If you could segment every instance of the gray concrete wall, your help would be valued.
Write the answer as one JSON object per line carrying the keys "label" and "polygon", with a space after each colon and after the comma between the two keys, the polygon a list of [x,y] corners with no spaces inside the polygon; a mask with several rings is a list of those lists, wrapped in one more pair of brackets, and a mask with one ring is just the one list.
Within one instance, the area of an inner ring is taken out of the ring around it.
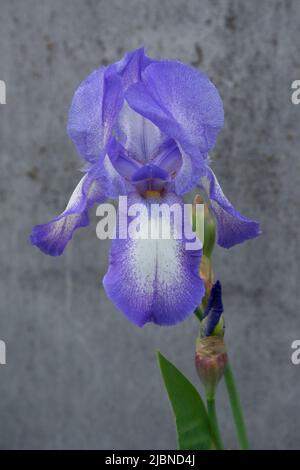
{"label": "gray concrete wall", "polygon": [[[7,366],[0,366],[0,447],[4,449],[64,449],[68,448],[165,449],[176,447],[174,424],[155,359],[155,350],[159,349],[197,383],[193,362],[194,341],[197,333],[197,320],[192,317],[183,324],[172,328],[161,328],[150,325],[141,330],[130,324],[107,300],[100,281],[106,271],[109,244],[96,239],[94,215],[90,228],[77,233],[64,255],[57,259],[46,257],[27,242],[32,225],[47,221],[63,208],[79,176],[80,161],[66,134],[67,111],[76,86],[94,68],[118,59],[126,51],[144,44],[151,56],[176,58],[200,68],[211,77],[218,87],[225,104],[226,123],[213,154],[213,166],[225,191],[241,212],[261,222],[264,234],[258,239],[228,251],[216,249],[215,270],[223,285],[227,324],[226,339],[237,377],[253,448],[300,448],[300,367],[290,364],[291,342],[300,337],[299,268],[299,132],[300,108],[290,103],[290,84],[300,77],[299,39],[300,35],[300,1],[165,0],[87,1],[2,0],[0,6],[0,78],[7,83],[7,104],[0,106],[0,155],[1,159],[0,202],[1,212],[0,269],[0,337],[7,343]],[[228,447],[235,447],[234,433],[222,385],[219,394],[220,419]]]}

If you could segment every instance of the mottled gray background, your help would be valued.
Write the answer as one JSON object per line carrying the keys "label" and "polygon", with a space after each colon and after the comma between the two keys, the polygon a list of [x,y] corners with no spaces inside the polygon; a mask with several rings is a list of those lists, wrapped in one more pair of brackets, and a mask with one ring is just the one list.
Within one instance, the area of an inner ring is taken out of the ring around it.
{"label": "mottled gray background", "polygon": [[[299,270],[299,135],[300,107],[290,103],[291,81],[300,78],[300,1],[132,0],[83,1],[0,0],[0,78],[7,82],[7,104],[0,106],[1,291],[0,336],[7,343],[7,366],[0,366],[0,447],[4,449],[65,449],[69,448],[166,449],[176,447],[174,424],[155,359],[155,350],[159,349],[197,383],[192,360],[198,321],[192,316],[178,327],[160,328],[152,325],[139,329],[128,322],[107,300],[100,281],[106,271],[109,243],[101,242],[95,236],[95,216],[89,230],[78,231],[62,258],[50,258],[29,245],[28,238],[32,225],[45,222],[62,210],[79,177],[80,160],[65,131],[68,108],[75,88],[88,73],[100,65],[116,60],[126,51],[144,44],[151,56],[177,58],[205,71],[219,88],[225,107],[225,125],[213,154],[214,168],[226,193],[242,213],[260,221],[264,232],[260,238],[228,251],[216,249],[214,270],[223,283],[227,325],[226,339],[237,378],[253,448],[300,449],[300,368],[291,364],[291,342],[300,337]],[[224,388],[219,389],[219,412],[227,446],[233,449],[236,445]]]}

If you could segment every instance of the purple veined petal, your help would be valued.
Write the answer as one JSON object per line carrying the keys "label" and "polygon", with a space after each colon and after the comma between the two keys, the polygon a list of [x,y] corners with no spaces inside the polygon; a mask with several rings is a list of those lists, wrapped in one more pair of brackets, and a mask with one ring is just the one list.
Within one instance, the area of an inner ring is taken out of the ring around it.
{"label": "purple veined petal", "polygon": [[106,147],[111,137],[111,132],[123,103],[123,96],[122,83],[120,78],[115,71],[114,65],[98,69],[91,73],[79,86],[74,95],[70,109],[67,129],[70,136],[82,158],[90,162],[94,162],[105,155],[106,151]]}
{"label": "purple veined petal", "polygon": [[136,111],[152,121],[166,134],[176,140],[187,154],[191,155],[194,159],[205,158],[207,153],[214,145],[219,131],[223,125],[224,117],[222,101],[217,90],[207,76],[192,68],[177,61],[169,61],[152,62],[142,73],[142,81],[131,85],[125,93],[125,97],[131,107]]}
{"label": "purple veined petal", "polygon": [[153,159],[157,153],[160,146],[166,137],[162,133],[159,128],[148,119],[131,109],[125,101],[118,117],[118,121],[115,129],[117,141],[119,140],[127,152],[130,158],[141,163],[146,163]]}
{"label": "purple veined petal", "polygon": [[113,126],[122,107],[123,103],[123,93],[126,88],[140,79],[142,71],[153,61],[144,54],[144,49],[140,48],[127,54],[119,61],[106,67],[102,67],[94,71],[83,81],[75,92],[69,113],[68,128],[69,135],[83,158],[88,161],[93,162],[106,154],[106,146],[110,139]]}
{"label": "purple veined petal", "polygon": [[171,178],[169,186],[169,190],[174,192],[179,195],[183,195],[193,189],[198,183],[205,170],[204,164],[200,160],[200,165],[195,165],[192,158],[187,154],[172,140],[173,145],[170,145],[170,149],[163,150],[153,161],[153,163],[168,172]]}
{"label": "purple veined petal", "polygon": [[127,152],[123,146],[119,142],[113,138],[111,143],[109,147],[108,153],[110,160],[112,164],[115,169],[121,176],[129,181],[131,181],[133,175],[140,167],[141,169],[142,164],[133,159],[129,157]]}
{"label": "purple veined petal", "polygon": [[186,153],[181,149],[181,153],[182,163],[180,168],[178,171],[174,180],[174,189],[177,194],[183,194],[188,192],[194,188],[197,184],[201,175],[203,174],[203,164],[201,159],[195,164],[194,160]]}
{"label": "purple veined petal", "polygon": [[89,173],[91,177],[100,181],[104,193],[106,197],[112,198],[116,198],[121,195],[126,195],[129,191],[134,191],[134,187],[131,181],[131,178],[127,178],[123,173],[133,174],[136,170],[136,168],[131,169],[131,162],[128,162],[128,166],[126,167],[126,161],[120,162],[118,161],[116,165],[108,153],[101,162],[94,164]]}
{"label": "purple veined petal", "polygon": [[[180,239],[134,239],[126,237],[127,239],[113,239],[110,254],[110,262],[108,271],[104,278],[103,283],[107,294],[116,307],[122,311],[130,321],[141,327],[148,322],[153,322],[160,325],[173,325],[184,320],[200,302],[204,293],[204,286],[199,274],[199,268],[202,250],[186,250],[184,237]],[[173,193],[166,193],[164,197],[157,199],[145,199],[136,193],[131,193],[128,197],[128,208],[135,204],[141,204],[146,210],[146,214],[141,215],[140,223],[141,231],[145,230],[150,220],[148,216],[152,202],[165,203],[170,207],[175,203],[183,205],[182,198]],[[167,220],[162,217],[163,224],[168,224]],[[128,224],[134,219],[129,217]]]}
{"label": "purple veined petal", "polygon": [[152,163],[158,166],[162,169],[166,171],[171,177],[175,177],[179,171],[182,165],[182,158],[181,153],[175,141],[171,139],[167,139],[160,147],[157,155],[152,161]]}
{"label": "purple veined petal", "polygon": [[89,174],[85,174],[76,187],[65,210],[57,217],[45,224],[35,226],[32,231],[31,238],[31,243],[39,248],[46,254],[53,256],[58,256],[62,254],[67,244],[71,239],[75,230],[81,227],[85,227],[89,224],[88,209],[92,206],[94,202],[102,202],[106,199],[99,180],[96,180],[90,177]]}
{"label": "purple veined petal", "polygon": [[256,237],[261,234],[260,227],[258,223],[240,214],[231,204],[224,194],[218,182],[216,177],[211,169],[207,166],[206,170],[206,174],[201,180],[201,185],[207,194],[210,201],[210,207],[216,218],[217,225],[218,243],[221,246],[225,248],[229,248],[235,245]]}
{"label": "purple veined petal", "polygon": [[110,145],[110,150],[109,155],[113,165],[119,173],[127,179],[131,179],[136,171],[148,165],[155,165],[168,173],[174,179],[182,164],[182,158],[181,153],[175,141],[162,134],[156,126],[139,114],[131,110],[128,106],[124,105],[119,118],[120,125],[116,133],[118,139],[114,138]]}
{"label": "purple veined petal", "polygon": [[183,194],[194,188],[197,184],[201,175],[203,174],[203,164],[200,160],[200,165],[195,165],[189,155],[185,154],[178,144],[173,139],[169,139],[164,142],[159,150],[158,154],[153,161],[153,163],[168,172],[172,180],[169,185],[169,189],[175,192],[179,195]]}

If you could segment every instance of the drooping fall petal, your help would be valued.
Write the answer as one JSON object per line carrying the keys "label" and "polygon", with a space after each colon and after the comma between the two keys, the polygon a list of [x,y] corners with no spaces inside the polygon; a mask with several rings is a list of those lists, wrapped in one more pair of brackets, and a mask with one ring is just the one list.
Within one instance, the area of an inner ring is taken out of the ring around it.
{"label": "drooping fall petal", "polygon": [[[152,322],[162,325],[173,325],[185,319],[200,302],[204,293],[203,283],[199,276],[199,267],[202,250],[187,250],[185,244],[186,238],[176,239],[176,233],[183,228],[178,225],[163,215],[158,218],[151,218],[151,204],[156,203],[166,204],[170,208],[174,204],[178,204],[182,208],[183,200],[172,192],[158,199],[144,199],[136,193],[131,193],[128,198],[128,207],[137,204],[143,205],[145,209],[139,218],[141,230],[148,231],[150,224],[157,226],[160,222],[164,228],[170,227],[171,239],[149,239],[134,239],[130,238],[113,240],[110,255],[109,269],[104,278],[103,283],[108,296],[112,301],[127,317],[131,321],[141,327],[148,322]],[[128,225],[134,219],[129,216]]]}

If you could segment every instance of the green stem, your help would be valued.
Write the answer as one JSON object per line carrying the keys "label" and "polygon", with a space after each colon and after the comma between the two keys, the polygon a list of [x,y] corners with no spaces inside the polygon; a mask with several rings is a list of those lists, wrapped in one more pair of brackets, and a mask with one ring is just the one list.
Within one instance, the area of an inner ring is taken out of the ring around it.
{"label": "green stem", "polygon": [[243,451],[249,449],[249,443],[244,420],[240,401],[231,367],[229,361],[224,372],[224,377],[227,389],[229,399],[235,424],[236,430],[237,435],[240,447]]}
{"label": "green stem", "polygon": [[214,398],[207,398],[207,403],[208,415],[210,423],[211,428],[213,432],[215,439],[217,448],[221,450],[222,449],[224,449],[224,447],[219,427],[218,422],[216,411],[215,400]]}

